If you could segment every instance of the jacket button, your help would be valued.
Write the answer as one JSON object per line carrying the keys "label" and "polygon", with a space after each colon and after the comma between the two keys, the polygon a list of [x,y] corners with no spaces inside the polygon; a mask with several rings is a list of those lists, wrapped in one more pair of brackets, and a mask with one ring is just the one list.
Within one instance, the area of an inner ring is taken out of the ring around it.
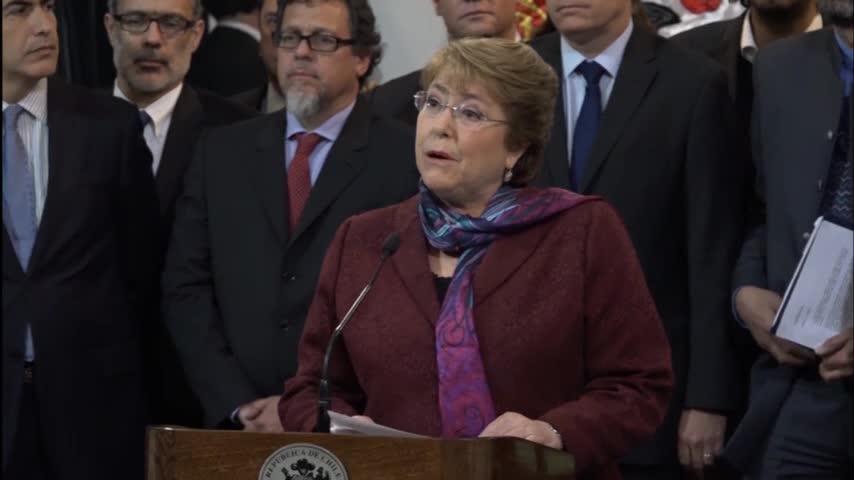
{"label": "jacket button", "polygon": [[817,183],[817,190],[818,192],[822,192],[823,188],[823,182],[820,178]]}
{"label": "jacket button", "polygon": [[802,237],[804,241],[808,241],[810,237],[811,233],[809,232],[804,232],[802,235]]}
{"label": "jacket button", "polygon": [[834,131],[832,130],[828,130],[827,135],[827,137],[828,141],[832,141],[834,137]]}

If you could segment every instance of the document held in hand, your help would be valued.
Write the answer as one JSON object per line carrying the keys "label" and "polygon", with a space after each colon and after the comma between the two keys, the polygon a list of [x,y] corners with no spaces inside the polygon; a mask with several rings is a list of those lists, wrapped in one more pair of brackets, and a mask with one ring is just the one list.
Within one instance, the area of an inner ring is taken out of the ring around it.
{"label": "document held in hand", "polygon": [[852,284],[852,275],[854,236],[851,229],[821,217],[816,222],[798,265],[785,293],[781,306],[777,313],[772,331],[776,335],[814,350],[831,337],[851,327],[854,302],[854,288]]}

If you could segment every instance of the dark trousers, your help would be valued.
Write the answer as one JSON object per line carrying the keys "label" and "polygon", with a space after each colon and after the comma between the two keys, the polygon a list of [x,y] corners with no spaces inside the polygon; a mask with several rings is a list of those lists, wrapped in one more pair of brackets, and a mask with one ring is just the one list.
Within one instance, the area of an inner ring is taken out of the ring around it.
{"label": "dark trousers", "polygon": [[659,465],[651,466],[629,465],[621,465],[620,468],[623,480],[741,480],[741,475],[719,466],[711,466],[704,469],[702,473],[696,473],[678,466],[667,466]]}
{"label": "dark trousers", "polygon": [[762,455],[760,470],[756,475],[749,477],[758,480],[782,480],[787,479],[834,480],[854,477],[854,401],[842,382],[827,383],[818,378],[806,379],[797,379],[775,422]]}
{"label": "dark trousers", "polygon": [[9,461],[4,477],[9,479],[20,480],[46,480],[51,477],[48,472],[47,458],[44,449],[44,444],[41,438],[39,418],[34,385],[30,383],[24,383],[22,390],[18,421],[14,440]]}

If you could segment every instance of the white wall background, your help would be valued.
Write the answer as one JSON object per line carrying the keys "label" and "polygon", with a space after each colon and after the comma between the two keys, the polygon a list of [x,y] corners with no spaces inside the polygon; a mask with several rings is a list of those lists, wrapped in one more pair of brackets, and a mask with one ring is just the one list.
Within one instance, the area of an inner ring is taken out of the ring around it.
{"label": "white wall background", "polygon": [[381,83],[418,69],[422,68],[432,54],[447,42],[445,27],[441,18],[435,14],[432,0],[369,0],[377,19],[377,27],[382,37],[384,48],[384,55],[373,76],[377,81]]}

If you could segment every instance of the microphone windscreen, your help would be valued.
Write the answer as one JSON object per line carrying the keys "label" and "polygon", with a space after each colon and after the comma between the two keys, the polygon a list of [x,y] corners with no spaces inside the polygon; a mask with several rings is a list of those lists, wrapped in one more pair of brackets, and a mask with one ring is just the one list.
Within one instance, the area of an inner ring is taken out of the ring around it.
{"label": "microphone windscreen", "polygon": [[393,232],[387,237],[383,243],[382,249],[383,255],[387,257],[392,255],[396,252],[400,245],[400,236],[397,232]]}

